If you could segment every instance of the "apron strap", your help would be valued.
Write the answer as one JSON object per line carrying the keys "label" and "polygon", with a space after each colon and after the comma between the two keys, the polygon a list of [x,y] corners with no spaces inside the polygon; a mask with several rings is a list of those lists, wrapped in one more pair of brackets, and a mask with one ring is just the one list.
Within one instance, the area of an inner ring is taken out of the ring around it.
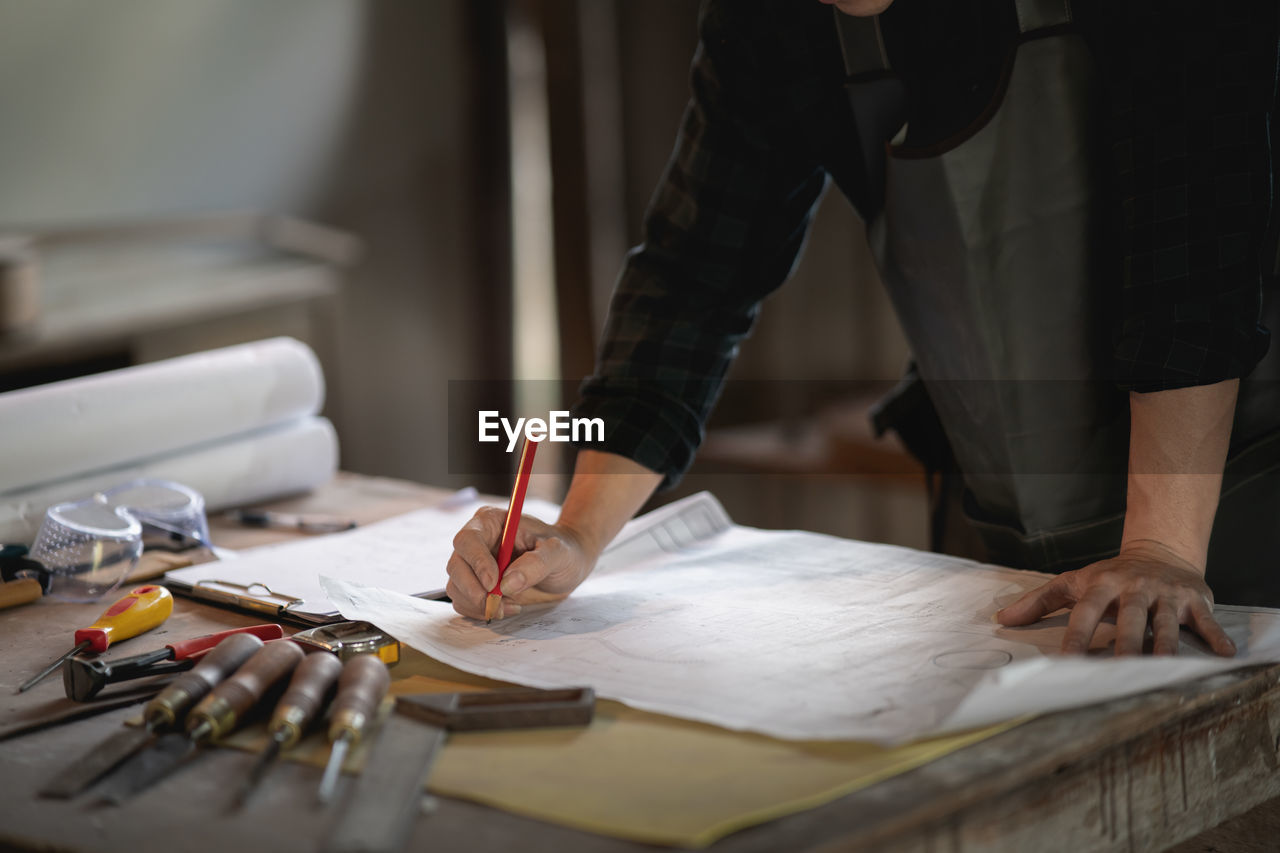
{"label": "apron strap", "polygon": [[1070,0],[1014,0],[1020,32],[1024,35],[1040,30],[1070,24],[1073,20],[1073,13]]}
{"label": "apron strap", "polygon": [[833,7],[839,40],[847,77],[851,78],[866,74],[890,71],[890,66],[881,31],[878,16],[861,17],[844,14]]}
{"label": "apron strap", "polygon": [[904,84],[891,70],[878,18],[852,16],[833,9],[847,77],[845,84],[853,113],[863,164],[868,181],[868,197],[859,213],[867,221],[873,219],[882,207],[884,195],[886,145],[904,125],[906,120],[906,96]]}

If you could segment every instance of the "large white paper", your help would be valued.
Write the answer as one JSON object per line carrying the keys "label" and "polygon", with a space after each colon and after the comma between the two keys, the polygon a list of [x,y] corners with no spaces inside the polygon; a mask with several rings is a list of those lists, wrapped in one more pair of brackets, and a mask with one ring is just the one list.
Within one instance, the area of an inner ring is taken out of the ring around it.
{"label": "large white paper", "polygon": [[317,413],[324,401],[324,377],[314,354],[305,344],[290,338],[275,338],[0,394],[0,496],[154,458],[243,435]]}
{"label": "large white paper", "polygon": [[332,479],[338,464],[338,440],[332,425],[324,418],[308,417],[234,438],[147,459],[47,485],[0,496],[0,543],[33,543],[47,508],[59,502],[84,499],[99,491],[142,477],[166,479],[180,482],[202,493],[210,512],[293,494],[314,488]]}
{"label": "large white paper", "polygon": [[[536,687],[582,684],[633,707],[788,739],[850,739],[894,744],[942,731],[1086,704],[1280,656],[1280,614],[1221,607],[1218,615],[1242,652],[1231,661],[1214,658],[1188,637],[1177,659],[1066,659],[1056,656],[1066,623],[1062,615],[1023,629],[1004,629],[993,620],[994,611],[1045,580],[1047,575],[1010,570],[939,555],[800,532],[770,532],[730,525],[715,500],[704,494],[629,525],[595,574],[565,601],[550,607],[526,607],[519,616],[489,625],[459,617],[448,604],[418,600],[386,590],[326,577],[321,584],[345,618],[367,620],[434,658],[474,673]],[[1109,644],[1112,630],[1104,625],[1094,645]]]}
{"label": "large white paper", "polygon": [[[320,575],[356,581],[410,596],[442,597],[448,581],[446,567],[455,534],[484,502],[473,500],[464,502],[449,502],[446,508],[431,508],[412,512],[344,532],[240,551],[236,559],[202,564],[166,573],[166,580],[193,586],[202,582],[220,581],[244,587],[265,587],[278,594],[302,600],[289,610],[308,617],[336,616],[338,611],[320,585]],[[560,508],[546,501],[526,499],[523,513],[553,523]]]}

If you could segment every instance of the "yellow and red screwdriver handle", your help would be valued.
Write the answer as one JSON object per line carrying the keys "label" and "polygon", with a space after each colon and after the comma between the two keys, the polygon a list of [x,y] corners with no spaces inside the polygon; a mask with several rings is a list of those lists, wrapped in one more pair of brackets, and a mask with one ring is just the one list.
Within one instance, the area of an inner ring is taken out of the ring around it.
{"label": "yellow and red screwdriver handle", "polygon": [[128,639],[158,626],[164,622],[173,611],[173,597],[166,588],[156,585],[146,585],[135,589],[112,605],[91,626],[75,631],[75,646],[59,657],[43,670],[18,688],[19,693],[24,692],[37,684],[73,655],[89,650],[102,653],[114,642]]}
{"label": "yellow and red screwdriver handle", "polygon": [[156,585],[147,585],[136,588],[113,604],[91,625],[76,631],[74,637],[75,644],[88,643],[87,650],[99,653],[105,652],[113,641],[131,638],[160,625],[171,615],[173,607],[172,596],[166,588]]}

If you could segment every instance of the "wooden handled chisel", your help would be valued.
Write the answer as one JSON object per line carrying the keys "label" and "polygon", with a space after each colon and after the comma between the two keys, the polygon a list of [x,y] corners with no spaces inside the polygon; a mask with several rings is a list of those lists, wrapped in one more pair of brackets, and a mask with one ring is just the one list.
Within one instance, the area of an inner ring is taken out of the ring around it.
{"label": "wooden handled chisel", "polygon": [[245,717],[272,688],[284,681],[305,656],[300,647],[287,640],[276,640],[267,643],[225,680],[220,683],[187,714],[185,731],[161,735],[150,746],[134,755],[101,786],[100,801],[118,805],[164,778],[197,753],[201,746],[229,735],[242,723]]}
{"label": "wooden handled chisel", "polygon": [[331,753],[324,772],[318,794],[321,803],[330,803],[336,791],[339,776],[349,750],[357,745],[376,719],[378,709],[390,686],[390,676],[386,665],[374,654],[364,654],[349,660],[345,665],[338,682],[338,691],[331,710],[328,737],[331,744]]}
{"label": "wooden handled chisel", "polygon": [[71,798],[153,741],[157,732],[173,727],[191,707],[204,698],[221,682],[234,672],[265,644],[254,634],[240,633],[225,638],[193,668],[181,674],[148,703],[144,711],[145,726],[126,729],[110,737],[67,767],[45,785],[39,792],[42,797]]}
{"label": "wooden handled chisel", "polygon": [[545,690],[518,688],[491,692],[402,696],[396,700],[395,713],[388,719],[367,757],[365,766],[323,844],[321,853],[396,853],[405,846],[420,808],[424,784],[448,731],[474,731],[552,726],[582,726],[591,723],[595,706],[594,692],[588,687]]}
{"label": "wooden handled chisel", "polygon": [[325,651],[316,651],[307,656],[296,669],[288,687],[274,709],[268,728],[271,738],[251,770],[236,799],[236,807],[243,806],[269,767],[283,750],[295,745],[323,707],[327,697],[343,669],[342,663],[336,655]]}

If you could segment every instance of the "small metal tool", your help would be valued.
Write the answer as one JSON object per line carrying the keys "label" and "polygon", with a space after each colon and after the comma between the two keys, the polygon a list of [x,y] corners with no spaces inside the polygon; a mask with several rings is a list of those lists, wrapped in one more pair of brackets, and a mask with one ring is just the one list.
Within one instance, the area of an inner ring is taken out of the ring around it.
{"label": "small metal tool", "polygon": [[238,793],[235,805],[242,808],[267,770],[282,751],[296,744],[309,724],[316,718],[343,668],[341,661],[330,652],[318,651],[307,656],[297,667],[287,689],[277,704],[268,725],[271,739],[260,755]]}
{"label": "small metal tool", "polygon": [[164,778],[197,753],[200,747],[212,740],[218,740],[234,731],[259,701],[276,685],[284,681],[305,656],[300,647],[285,640],[276,640],[266,644],[235,671],[234,675],[215,686],[186,716],[185,731],[161,735],[149,747],[134,755],[102,786],[101,801],[118,805]]}
{"label": "small metal tool", "polygon": [[39,792],[42,797],[71,798],[153,741],[157,732],[175,726],[190,708],[203,698],[263,646],[263,641],[253,634],[239,633],[225,639],[192,669],[180,675],[149,702],[144,711],[145,726],[135,728],[127,728],[103,741],[48,782]]}
{"label": "small metal tool", "polygon": [[380,705],[389,687],[390,677],[386,666],[374,654],[359,655],[346,663],[338,681],[338,690],[331,709],[328,737],[331,744],[331,751],[318,792],[318,800],[327,804],[332,800],[348,750],[358,744],[373,723]]}
{"label": "small metal tool", "polygon": [[587,725],[593,717],[595,701],[591,688],[543,690],[519,689],[457,694],[425,694],[397,698],[396,711],[388,721],[371,751],[336,826],[322,849],[327,853],[394,853],[404,847],[420,806],[425,780],[448,731],[473,731],[495,729]]}
{"label": "small metal tool", "polygon": [[68,698],[83,703],[95,697],[106,685],[128,680],[185,671],[194,667],[200,658],[232,634],[249,633],[264,641],[283,638],[283,630],[278,624],[263,624],[219,632],[169,644],[158,650],[112,661],[75,657],[66,661],[63,668],[64,689]]}
{"label": "small metal tool", "polygon": [[22,693],[33,687],[74,655],[89,649],[99,653],[104,652],[114,642],[128,639],[158,626],[168,618],[173,608],[172,596],[166,588],[156,585],[138,586],[110,607],[90,626],[77,630],[74,635],[75,646],[20,686],[17,692]]}
{"label": "small metal tool", "polygon": [[290,637],[293,641],[336,654],[344,663],[359,655],[372,654],[388,666],[396,665],[400,656],[400,645],[398,641],[369,622],[356,621],[331,624],[296,633]]}

